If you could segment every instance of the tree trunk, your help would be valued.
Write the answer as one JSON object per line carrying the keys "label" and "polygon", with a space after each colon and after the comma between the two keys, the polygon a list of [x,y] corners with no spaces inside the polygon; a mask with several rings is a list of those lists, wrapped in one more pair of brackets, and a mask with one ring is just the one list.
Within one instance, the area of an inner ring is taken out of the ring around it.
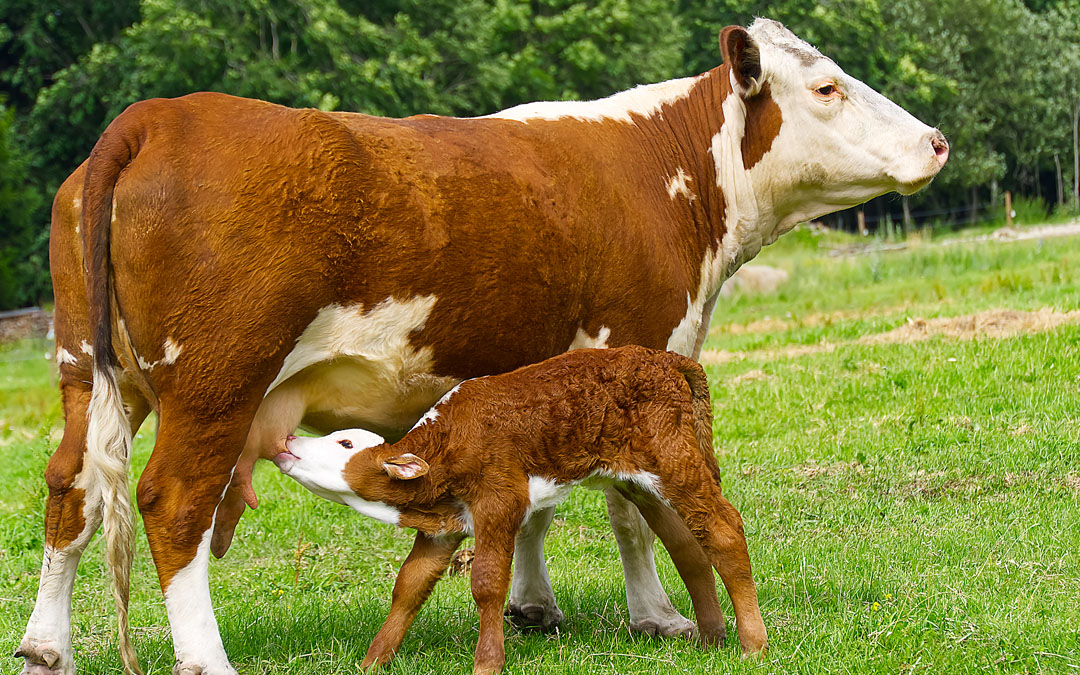
{"label": "tree trunk", "polygon": [[971,191],[971,204],[969,216],[969,225],[976,225],[978,218],[978,189],[976,186],[972,186]]}
{"label": "tree trunk", "polygon": [[1056,171],[1057,203],[1059,207],[1064,205],[1064,190],[1061,166],[1059,152],[1054,153]]}
{"label": "tree trunk", "polygon": [[1073,153],[1074,157],[1073,186],[1073,201],[1074,209],[1080,210],[1080,132],[1080,99],[1075,103],[1073,118]]}
{"label": "tree trunk", "polygon": [[905,232],[909,232],[912,228],[913,225],[910,211],[909,198],[905,195],[902,199],[902,203]]}

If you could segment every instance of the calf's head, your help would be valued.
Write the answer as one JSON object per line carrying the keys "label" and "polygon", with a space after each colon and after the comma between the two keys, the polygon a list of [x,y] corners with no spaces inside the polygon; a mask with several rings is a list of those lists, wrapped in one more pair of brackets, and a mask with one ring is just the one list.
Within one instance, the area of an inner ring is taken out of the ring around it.
{"label": "calf's head", "polygon": [[[944,166],[949,154],[948,143],[939,131],[924,124],[891,101],[842,70],[839,66],[774,20],[758,19],[748,29],[732,26],[724,29],[719,38],[725,62],[729,67],[733,94],[724,101],[725,123],[745,120],[745,133],[741,138],[741,159],[749,179],[741,185],[725,186],[725,199],[741,210],[765,210],[776,227],[772,233],[763,233],[766,244],[798,223],[857,204],[893,190],[908,195],[926,186]],[[714,142],[718,165],[722,155]]]}
{"label": "calf's head", "polygon": [[352,485],[346,475],[346,466],[355,460],[367,464],[377,464],[386,475],[393,479],[406,480],[419,477],[427,473],[429,467],[425,461],[413,454],[396,452],[381,436],[362,429],[341,430],[320,438],[288,436],[284,450],[272,459],[281,471],[315,494],[335,502],[351,506],[358,487],[355,482],[364,471],[351,471]]}

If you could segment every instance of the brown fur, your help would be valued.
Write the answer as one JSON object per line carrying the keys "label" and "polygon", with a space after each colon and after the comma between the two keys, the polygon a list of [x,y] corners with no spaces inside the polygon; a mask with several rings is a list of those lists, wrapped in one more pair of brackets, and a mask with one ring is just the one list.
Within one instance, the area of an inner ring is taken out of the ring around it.
{"label": "brown fur", "polygon": [[[711,443],[711,409],[706,378],[699,364],[677,354],[634,347],[605,350],[578,350],[502,375],[466,382],[437,409],[437,417],[417,427],[396,444],[385,444],[357,452],[346,465],[343,474],[350,488],[363,499],[399,508],[401,526],[419,530],[411,558],[425,559],[426,574],[417,573],[420,563],[406,562],[396,587],[390,616],[366,655],[363,666],[385,663],[398,647],[408,626],[447,564],[463,532],[462,505],[471,513],[476,540],[472,582],[481,622],[474,673],[493,673],[503,666],[501,614],[508,587],[514,540],[530,505],[529,477],[543,477],[563,486],[605,475],[654,474],[659,496],[679,514],[676,519],[653,493],[632,482],[616,481],[619,490],[634,502],[670,551],[679,572],[690,591],[706,642],[720,641],[724,630],[710,568],[718,570],[732,600],[743,650],[756,653],[767,647],[739,514],[721,494],[719,470]],[[415,455],[426,463],[426,475],[401,481],[391,469]]]}
{"label": "brown fur", "polygon": [[[722,102],[731,93],[726,64],[701,78],[691,95],[631,124],[573,120],[521,122],[499,119],[453,119],[424,115],[396,121],[359,114],[299,110],[210,92],[135,103],[109,125],[88,160],[63,183],[54,201],[50,251],[55,293],[57,341],[79,360],[59,366],[67,421],[63,443],[50,464],[46,529],[62,545],[78,533],[81,499],[69,487],[80,469],[92,362],[78,347],[90,342],[99,369],[115,369],[135,428],[152,408],[161,418],[155,449],[139,481],[137,499],[163,590],[192,557],[218,506],[212,551],[224,555],[245,505],[256,505],[249,474],[256,458],[273,447],[255,448],[237,464],[262,397],[296,340],[320,309],[330,304],[376,306],[379,302],[433,294],[439,297],[424,327],[408,338],[413,349],[431,348],[434,376],[464,378],[505,372],[565,351],[579,328],[591,335],[610,328],[608,343],[664,347],[700,283],[700,264],[724,234],[724,203],[717,182],[708,144],[723,123]],[[700,187],[694,200],[669,198],[664,182],[682,167]],[[135,355],[160,362],[166,337],[184,346],[178,362],[144,370]],[[308,410],[300,422],[322,432],[341,427],[341,419]],[[406,427],[374,430],[394,438]]]}

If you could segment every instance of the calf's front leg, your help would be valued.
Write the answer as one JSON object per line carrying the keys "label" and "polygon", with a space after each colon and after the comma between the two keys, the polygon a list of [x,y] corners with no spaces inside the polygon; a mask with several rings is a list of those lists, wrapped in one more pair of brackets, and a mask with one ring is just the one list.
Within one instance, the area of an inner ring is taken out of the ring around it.
{"label": "calf's front leg", "polygon": [[[478,519],[476,525],[475,555],[471,570],[471,585],[473,597],[479,612],[479,636],[474,658],[474,675],[489,675],[501,671],[505,661],[503,622],[503,606],[509,589],[515,537],[521,522],[524,509],[516,515],[508,515],[504,509],[498,509],[487,517]],[[473,509],[475,520],[485,509]],[[502,516],[494,516],[501,511]]]}
{"label": "calf's front leg", "polygon": [[390,613],[369,648],[361,665],[362,670],[373,670],[389,661],[400,646],[408,629],[447,567],[465,534],[444,535],[431,537],[418,531],[412,550],[402,565],[395,582]]}

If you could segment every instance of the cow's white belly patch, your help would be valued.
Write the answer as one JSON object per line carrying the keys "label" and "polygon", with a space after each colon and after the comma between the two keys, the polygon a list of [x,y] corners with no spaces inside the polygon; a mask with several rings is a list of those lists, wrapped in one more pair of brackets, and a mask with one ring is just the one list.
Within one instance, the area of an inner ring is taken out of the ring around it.
{"label": "cow's white belly patch", "polygon": [[299,338],[267,392],[268,398],[287,398],[301,401],[303,424],[321,432],[353,427],[369,429],[390,436],[403,434],[445,393],[458,383],[457,378],[432,375],[433,352],[430,347],[415,348],[409,341],[409,335],[422,329],[436,301],[435,295],[416,297],[405,301],[389,298],[367,310],[360,305],[344,306],[333,304],[321,309]]}

